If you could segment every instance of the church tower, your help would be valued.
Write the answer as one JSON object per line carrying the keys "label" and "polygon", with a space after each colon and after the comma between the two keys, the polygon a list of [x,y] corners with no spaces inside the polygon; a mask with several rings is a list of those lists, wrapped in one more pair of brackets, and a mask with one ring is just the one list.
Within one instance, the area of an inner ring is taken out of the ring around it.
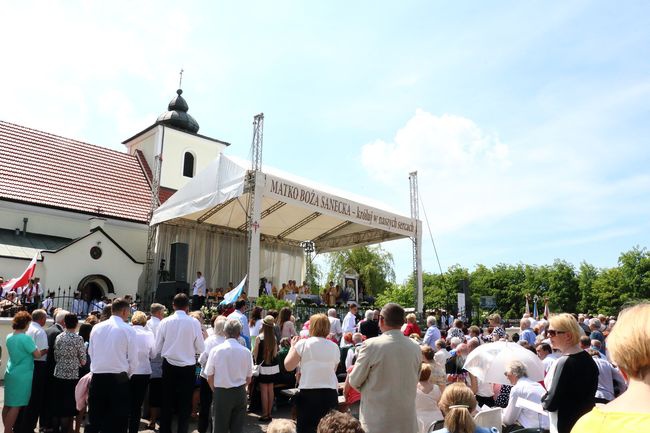
{"label": "church tower", "polygon": [[149,179],[153,179],[156,156],[160,158],[160,197],[162,203],[177,190],[182,187],[221,153],[225,150],[229,143],[199,134],[199,123],[188,113],[189,107],[183,95],[182,89],[178,89],[175,96],[169,103],[166,111],[159,116],[154,124],[123,142],[129,153],[137,157],[144,168]]}

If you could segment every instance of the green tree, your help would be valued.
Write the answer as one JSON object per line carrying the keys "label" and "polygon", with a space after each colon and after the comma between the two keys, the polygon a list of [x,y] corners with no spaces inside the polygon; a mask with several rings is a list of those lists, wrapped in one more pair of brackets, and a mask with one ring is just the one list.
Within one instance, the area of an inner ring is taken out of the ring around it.
{"label": "green tree", "polygon": [[610,315],[617,314],[620,310],[622,305],[630,301],[631,297],[627,289],[626,282],[626,278],[623,271],[619,266],[615,268],[607,269],[602,270],[598,277],[593,283],[595,306],[595,310],[599,313]]}
{"label": "green tree", "polygon": [[307,275],[306,277],[312,293],[317,295],[320,291],[321,283],[323,277],[322,272],[320,268],[316,263],[312,261],[311,263],[307,265]]}
{"label": "green tree", "polygon": [[386,288],[383,292],[378,294],[375,301],[375,305],[382,306],[390,302],[397,303],[406,308],[411,308],[415,307],[415,299],[413,289],[405,285],[392,284],[390,287]]}
{"label": "green tree", "polygon": [[626,291],[631,299],[642,299],[650,297],[650,254],[647,249],[636,246],[629,251],[622,253],[619,257],[618,262],[622,272],[625,285]]}
{"label": "green tree", "polygon": [[392,255],[379,245],[375,246],[366,246],[330,253],[328,259],[330,267],[328,274],[328,280],[333,281],[337,281],[341,279],[344,272],[348,269],[354,269],[359,275],[359,277],[365,288],[367,294],[377,295],[381,293],[389,287],[395,282],[395,274],[393,268],[394,261]]}
{"label": "green tree", "polygon": [[586,312],[593,313],[597,312],[596,307],[596,296],[594,290],[594,284],[598,277],[600,272],[596,267],[583,261],[580,265],[578,276],[578,285],[580,296],[577,306],[577,312]]}
{"label": "green tree", "polygon": [[579,285],[577,276],[573,265],[563,260],[556,259],[553,264],[549,269],[549,284],[548,288],[549,294],[549,301],[550,305],[555,305],[560,311],[569,312],[576,312],[578,302],[580,298],[579,293]]}
{"label": "green tree", "polygon": [[[442,275],[433,273],[423,272],[423,298],[425,310],[430,310],[438,308],[451,309],[455,304],[455,294],[457,291],[449,281],[449,271]],[[416,284],[412,275],[407,281],[405,286],[410,292],[414,301],[416,298]]]}
{"label": "green tree", "polygon": [[525,295],[524,284],[526,280],[526,272],[522,264],[515,265],[499,264],[492,268],[492,277],[489,281],[492,293],[496,297],[497,311],[503,316],[507,318],[516,318],[520,316],[525,304]]}

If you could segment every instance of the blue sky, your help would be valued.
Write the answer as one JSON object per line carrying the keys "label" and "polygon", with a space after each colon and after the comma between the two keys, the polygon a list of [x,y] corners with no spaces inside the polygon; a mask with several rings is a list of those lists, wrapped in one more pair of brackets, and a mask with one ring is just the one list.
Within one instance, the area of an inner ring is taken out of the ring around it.
{"label": "blue sky", "polygon": [[[650,5],[646,2],[478,2],[389,1],[325,2],[285,1],[263,2],[67,2],[61,4],[25,1],[0,3],[0,35],[3,41],[2,96],[0,119],[121,150],[121,142],[152,123],[175,93],[180,67],[184,68],[183,92],[203,134],[231,142],[228,153],[248,157],[253,114],[265,112],[265,164],[382,201],[408,215],[408,171],[418,170],[422,203],[427,212],[443,266],[525,262],[544,265],[559,257],[577,265],[582,259],[602,267],[615,266],[619,253],[636,245],[649,246],[650,212],[650,121]],[[406,278],[411,264],[409,241],[384,244],[394,253],[398,280]],[[429,238],[424,234],[424,270],[438,270]]]}

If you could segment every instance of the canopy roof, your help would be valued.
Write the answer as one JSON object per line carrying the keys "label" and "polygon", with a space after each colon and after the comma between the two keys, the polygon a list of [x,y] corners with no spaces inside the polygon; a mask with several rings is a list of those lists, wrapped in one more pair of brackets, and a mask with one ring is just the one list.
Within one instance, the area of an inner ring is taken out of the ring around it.
{"label": "canopy roof", "polygon": [[[329,187],[305,180],[266,166],[257,177],[257,186],[262,192],[260,221],[254,225],[255,231],[259,229],[263,240],[272,240],[297,245],[303,241],[313,241],[317,252],[325,252],[384,241],[416,236],[418,221],[371,204],[372,200],[355,197],[351,194],[337,191]],[[194,221],[199,224],[209,224],[227,228],[244,233],[248,232],[247,219],[248,202],[254,177],[245,161],[222,154],[155,211],[151,220],[151,225],[178,219]]]}

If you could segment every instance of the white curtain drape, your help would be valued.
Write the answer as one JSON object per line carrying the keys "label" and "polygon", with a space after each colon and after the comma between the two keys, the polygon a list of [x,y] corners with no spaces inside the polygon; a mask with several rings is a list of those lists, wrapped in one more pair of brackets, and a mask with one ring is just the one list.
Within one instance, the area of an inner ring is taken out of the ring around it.
{"label": "white curtain drape", "polygon": [[[166,261],[168,269],[171,245],[177,241],[189,244],[187,275],[190,284],[195,280],[197,271],[201,271],[206,279],[208,287],[212,289],[221,288],[227,288],[229,281],[236,285],[247,274],[247,245],[245,236],[235,234],[225,233],[209,225],[204,226],[200,225],[190,226],[163,223],[159,225],[153,266],[157,269],[163,257]],[[304,272],[304,253],[301,248],[277,243],[268,243],[262,242],[260,256],[260,275],[272,281],[277,286],[289,280],[296,280],[300,285]],[[260,282],[256,282],[250,286],[258,288]]]}

